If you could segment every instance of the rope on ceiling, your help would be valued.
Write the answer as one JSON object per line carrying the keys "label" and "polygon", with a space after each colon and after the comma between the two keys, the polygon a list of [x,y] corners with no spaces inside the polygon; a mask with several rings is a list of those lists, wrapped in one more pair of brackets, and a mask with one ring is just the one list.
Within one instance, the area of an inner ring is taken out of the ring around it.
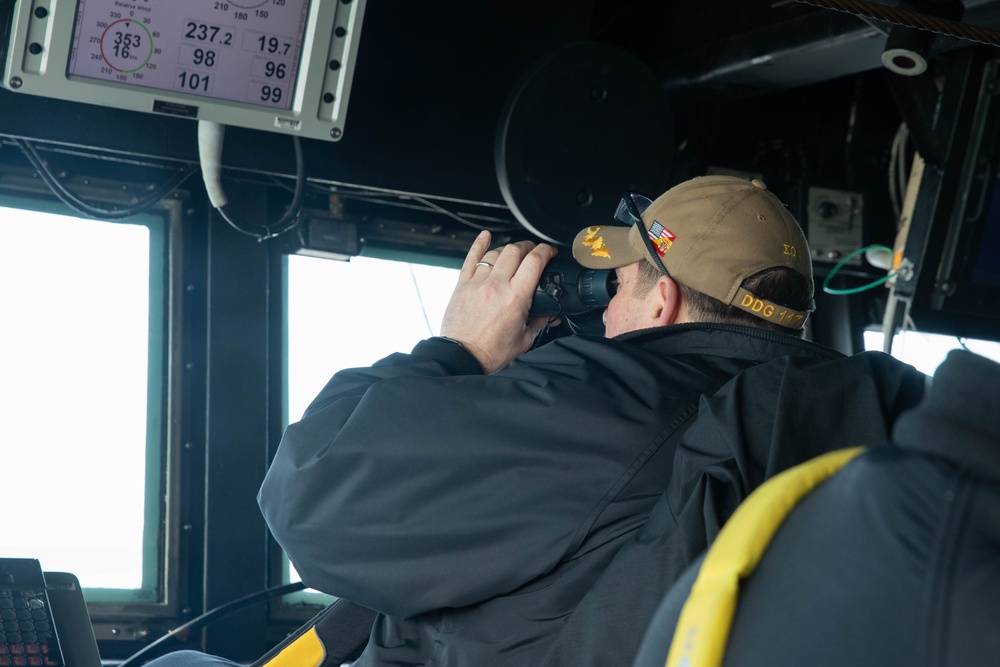
{"label": "rope on ceiling", "polygon": [[815,6],[854,14],[865,18],[887,22],[896,25],[918,29],[984,44],[1000,46],[1000,31],[988,28],[970,25],[956,21],[898,8],[886,6],[864,0],[795,0],[798,2]]}

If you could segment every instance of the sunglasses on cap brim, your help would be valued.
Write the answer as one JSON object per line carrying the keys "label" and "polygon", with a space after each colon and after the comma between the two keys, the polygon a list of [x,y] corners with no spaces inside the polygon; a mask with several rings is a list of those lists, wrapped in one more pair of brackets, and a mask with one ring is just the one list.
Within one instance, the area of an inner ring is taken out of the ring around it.
{"label": "sunglasses on cap brim", "polygon": [[615,212],[614,219],[618,222],[628,225],[637,225],[640,236],[653,263],[663,275],[670,276],[662,262],[653,244],[646,227],[641,218],[643,212],[647,210],[652,203],[652,199],[637,193],[629,192],[621,200]]}

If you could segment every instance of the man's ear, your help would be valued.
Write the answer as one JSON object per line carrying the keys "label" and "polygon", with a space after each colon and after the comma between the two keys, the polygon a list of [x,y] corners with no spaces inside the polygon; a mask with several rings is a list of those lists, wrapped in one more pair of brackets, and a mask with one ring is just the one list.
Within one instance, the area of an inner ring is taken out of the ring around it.
{"label": "man's ear", "polygon": [[657,326],[663,326],[680,323],[686,321],[684,313],[682,293],[678,284],[668,276],[660,276],[653,290],[655,295],[653,315]]}

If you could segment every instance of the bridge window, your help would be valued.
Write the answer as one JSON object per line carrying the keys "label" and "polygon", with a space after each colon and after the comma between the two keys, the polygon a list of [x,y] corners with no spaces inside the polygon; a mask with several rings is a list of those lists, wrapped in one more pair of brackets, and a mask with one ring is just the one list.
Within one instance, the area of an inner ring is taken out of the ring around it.
{"label": "bridge window", "polygon": [[457,280],[458,269],[368,257],[356,257],[347,262],[291,255],[287,264],[287,355],[286,376],[287,398],[286,423],[297,420],[337,369],[368,366],[393,352],[407,352],[421,339],[438,334],[442,317]]}
{"label": "bridge window", "polygon": [[[908,330],[895,333],[891,350],[893,356],[913,366],[927,375],[933,375],[938,366],[942,363],[950,350],[963,348],[1000,363],[1000,343],[996,342]],[[883,350],[884,333],[880,330],[868,330],[863,333],[866,350]]]}
{"label": "bridge window", "polygon": [[90,601],[155,602],[162,599],[164,496],[162,465],[165,436],[165,354],[167,220],[151,213],[115,223],[78,218],[62,207],[0,195],[0,311],[4,320],[0,332],[0,423],[5,428],[0,453],[4,497],[3,556],[39,558],[45,570],[73,572],[80,579]]}
{"label": "bridge window", "polygon": [[[458,269],[369,257],[355,257],[348,262],[295,255],[287,256],[286,330],[287,334],[285,424],[296,421],[334,373],[341,369],[366,366],[394,352],[408,352],[419,340],[438,334],[442,318],[458,277]],[[285,558],[282,566],[285,581],[298,581],[298,577]]]}

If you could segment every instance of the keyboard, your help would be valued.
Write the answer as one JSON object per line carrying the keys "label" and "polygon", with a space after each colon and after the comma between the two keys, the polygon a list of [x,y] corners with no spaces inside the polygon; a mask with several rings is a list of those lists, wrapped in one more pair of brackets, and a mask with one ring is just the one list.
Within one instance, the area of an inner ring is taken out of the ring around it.
{"label": "keyboard", "polygon": [[0,667],[64,667],[65,665],[56,634],[44,578],[39,561],[32,559],[1,558],[0,563]]}

